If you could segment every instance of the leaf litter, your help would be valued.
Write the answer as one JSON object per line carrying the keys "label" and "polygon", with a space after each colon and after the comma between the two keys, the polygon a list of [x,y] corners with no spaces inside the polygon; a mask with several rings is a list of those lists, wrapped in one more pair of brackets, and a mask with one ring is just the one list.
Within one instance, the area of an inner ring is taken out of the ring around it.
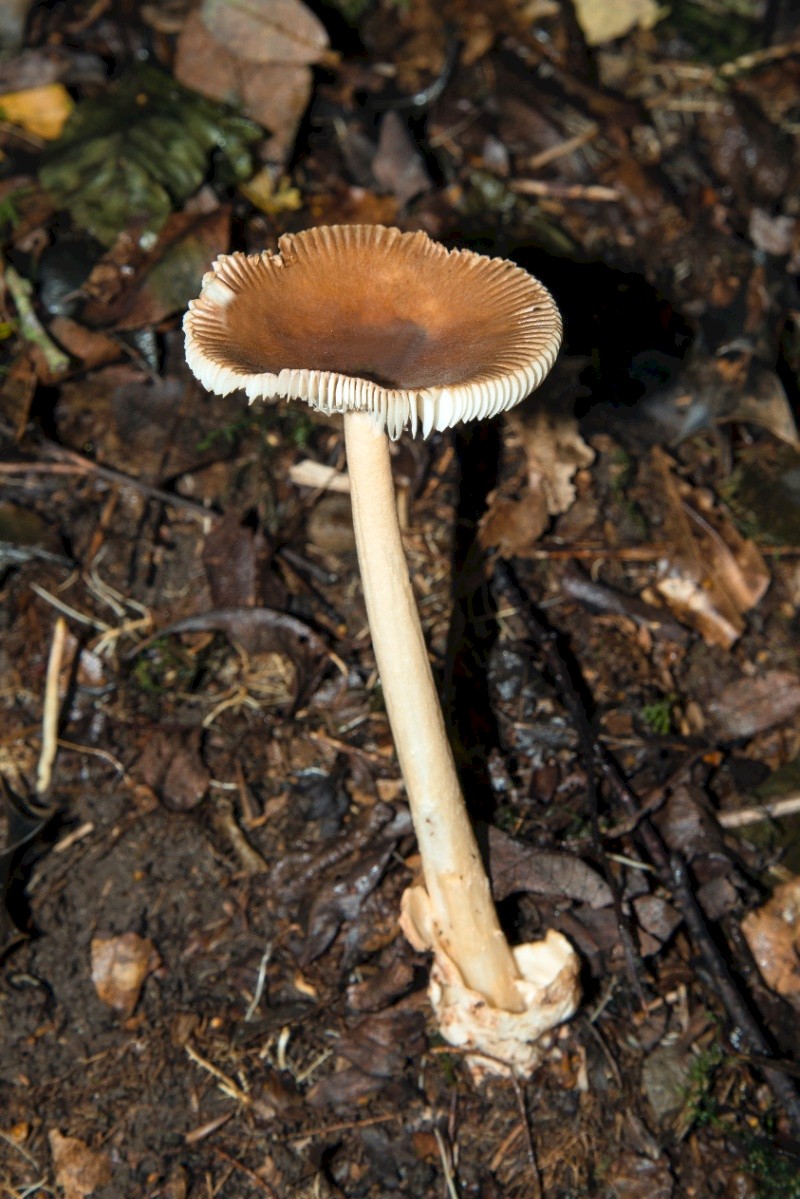
{"label": "leaf litter", "polygon": [[[9,791],[2,876],[10,937],[3,940],[0,1180],[12,1194],[43,1184],[73,1195],[203,1195],[209,1187],[282,1195],[473,1194],[770,1196],[797,1192],[794,1005],[797,719],[796,393],[796,52],[779,13],[768,45],[752,12],[616,5],[532,5],[336,5],[342,17],[292,4],[208,3],[193,8],[146,5],[127,19],[106,5],[35,10],[1,76],[6,94],[44,86],[56,123],[35,125],[36,106],[6,114],[0,187],[4,638],[0,769]],[[517,941],[559,927],[584,956],[586,1001],[528,1087],[475,1091],[457,1053],[438,1045],[426,1014],[426,959],[397,936],[398,897],[419,867],[357,591],[345,506],[333,506],[321,478],[342,477],[341,432],[331,420],[202,395],[181,363],[179,314],[217,252],[272,248],[283,231],[343,220],[383,220],[515,259],[542,276],[563,304],[568,338],[547,405],[530,401],[491,434],[469,432],[400,450],[395,464],[409,554],[433,660],[450,685],[450,724],[474,750],[459,755],[505,922]],[[45,824],[34,811],[34,781],[50,633],[58,613],[70,624],[75,666],[60,682],[59,737]],[[502,558],[515,565],[518,591],[497,585]],[[539,611],[549,622],[538,642],[527,618]]]}

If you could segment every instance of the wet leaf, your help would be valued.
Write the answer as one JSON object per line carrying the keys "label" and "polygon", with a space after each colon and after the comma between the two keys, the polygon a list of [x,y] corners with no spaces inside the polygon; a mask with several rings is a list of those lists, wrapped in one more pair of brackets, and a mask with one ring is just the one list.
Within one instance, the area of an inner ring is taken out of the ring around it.
{"label": "wet leaf", "polygon": [[743,615],[757,604],[769,587],[770,575],[758,547],[741,536],[727,517],[713,506],[707,493],[690,490],[672,471],[669,458],[656,446],[652,453],[653,472],[650,483],[659,488],[663,511],[663,532],[667,572],[656,582],[656,589],[679,620],[697,629],[708,643],[729,648],[740,636],[744,629]]}
{"label": "wet leaf", "polygon": [[345,921],[354,921],[366,900],[383,877],[399,838],[411,830],[408,821],[402,820],[399,824],[395,821],[381,833],[380,843],[370,852],[358,855],[356,859],[326,878],[319,880],[308,916],[308,934],[302,951],[301,964],[306,965],[321,956],[329,946]]}
{"label": "wet leaf", "polygon": [[167,218],[154,244],[145,250],[137,239],[125,234],[95,266],[81,289],[89,298],[81,313],[82,319],[89,323],[126,331],[156,325],[173,313],[183,310],[197,292],[209,262],[229,248],[230,212],[227,207],[220,207],[209,213],[175,213]]}
{"label": "wet leaf", "polygon": [[796,878],[778,887],[769,901],[760,908],[748,914],[742,921],[742,929],[758,966],[765,980],[770,987],[800,1010],[800,878]]}
{"label": "wet leaf", "polygon": [[613,900],[607,883],[599,874],[580,859],[565,853],[539,850],[515,840],[494,826],[488,828],[489,850],[489,863],[493,893],[499,901],[516,892],[525,892],[543,895],[564,895],[595,908],[606,907]]}
{"label": "wet leaf", "polygon": [[7,502],[0,504],[0,570],[34,560],[68,564],[69,560],[63,553],[59,540],[53,531],[35,511]]}
{"label": "wet leaf", "polygon": [[737,740],[752,737],[758,733],[794,719],[800,710],[800,676],[790,671],[772,670],[760,676],[744,677],[726,685],[721,692],[709,698],[708,708],[716,734],[726,740]]}
{"label": "wet leaf", "polygon": [[74,222],[108,246],[122,230],[135,225],[143,232],[160,230],[169,215],[200,187],[210,169],[212,155],[218,155],[218,169],[226,168],[236,179],[246,178],[252,168],[248,145],[261,133],[252,123],[233,115],[177,85],[172,78],[150,66],[131,72],[98,100],[86,100],[79,104],[67,123],[63,135],[46,154],[39,180],[60,206],[68,210]]}
{"label": "wet leaf", "polygon": [[91,978],[100,1001],[123,1017],[131,1016],[139,999],[142,987],[147,977],[160,966],[160,959],[152,941],[132,932],[116,936],[96,937],[91,940]]}
{"label": "wet leaf", "polygon": [[111,1162],[108,1153],[91,1150],[84,1142],[77,1138],[64,1136],[56,1128],[47,1133],[54,1166],[56,1184],[64,1191],[64,1199],[82,1199],[93,1194],[95,1190],[110,1183],[112,1176]]}
{"label": "wet leaf", "polygon": [[187,811],[196,807],[203,799],[208,789],[210,774],[202,758],[202,730],[198,727],[187,729],[151,729],[142,753],[135,765],[136,770],[146,784],[158,794],[165,806],[172,811]]}
{"label": "wet leaf", "polygon": [[401,1072],[408,1060],[421,1054],[425,1047],[425,1021],[421,1011],[393,1008],[363,1019],[337,1041],[336,1052],[367,1075],[390,1078]]}
{"label": "wet leaf", "polygon": [[480,527],[481,543],[486,547],[497,546],[505,557],[519,556],[531,549],[547,526],[550,517],[566,512],[575,501],[576,493],[573,480],[577,471],[590,465],[595,453],[582,439],[575,418],[554,405],[529,404],[513,410],[508,416],[509,423],[523,444],[527,465],[527,490],[520,496],[508,497],[500,489],[490,497],[488,508]]}

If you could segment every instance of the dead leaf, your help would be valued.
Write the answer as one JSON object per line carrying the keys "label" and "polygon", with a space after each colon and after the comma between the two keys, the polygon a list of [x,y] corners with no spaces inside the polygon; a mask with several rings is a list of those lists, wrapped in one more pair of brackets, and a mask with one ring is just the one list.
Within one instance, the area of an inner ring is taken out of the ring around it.
{"label": "dead leaf", "polygon": [[658,446],[651,450],[652,473],[647,481],[660,489],[666,571],[654,586],[679,620],[698,630],[708,643],[728,648],[740,637],[744,629],[743,615],[757,604],[769,587],[770,575],[758,547],[741,536],[727,517],[712,508],[712,502],[706,494],[691,489],[672,472],[670,458]]}
{"label": "dead leaf", "polygon": [[422,1012],[394,1007],[360,1020],[352,1029],[336,1041],[336,1052],[366,1074],[372,1076],[390,1078],[400,1073],[408,1060],[419,1056],[425,1050],[425,1022]]}
{"label": "dead leaf", "polygon": [[692,355],[675,377],[651,393],[636,406],[630,426],[634,433],[639,425],[639,436],[648,440],[677,445],[699,431],[717,425],[735,422],[755,424],[793,447],[798,448],[798,433],[790,402],[775,370],[755,358],[751,345],[735,342],[710,356],[706,353]]}
{"label": "dead leaf", "polygon": [[272,135],[268,145],[268,156],[274,161],[286,160],[310,96],[312,84],[311,65],[323,61],[329,41],[323,24],[298,0],[205,0],[198,12],[188,15],[178,40],[174,72],[181,83],[211,98],[240,105],[244,113],[268,129]]}
{"label": "dead leaf", "polygon": [[612,898],[609,886],[598,873],[580,859],[566,853],[540,850],[517,841],[492,825],[488,830],[489,862],[493,893],[496,899],[501,901],[517,891],[545,895],[564,895],[595,908],[605,907],[611,904]]}
{"label": "dead leaf", "polygon": [[91,940],[91,977],[97,994],[102,1002],[123,1017],[129,1017],[135,1008],[145,980],[160,964],[160,959],[152,941],[132,932],[116,936],[98,936]]}
{"label": "dead leaf", "polygon": [[109,364],[122,356],[123,352],[120,344],[106,334],[88,329],[71,318],[64,316],[56,316],[49,325],[49,332],[64,350],[73,358],[79,360],[81,369],[90,369]]}
{"label": "dead leaf", "polygon": [[210,774],[202,758],[202,731],[198,726],[187,729],[154,728],[149,730],[145,746],[135,766],[136,771],[143,781],[158,794],[167,809],[171,811],[187,811],[196,807],[203,799],[208,789]]}
{"label": "dead leaf", "polygon": [[406,994],[413,986],[415,971],[411,962],[397,955],[383,968],[359,982],[350,985],[347,990],[347,1004],[352,1010],[362,1012],[381,1011],[391,1002]]}
{"label": "dead leaf", "polygon": [[323,553],[341,557],[355,554],[356,547],[350,499],[347,495],[331,493],[321,497],[310,511],[307,522],[307,535],[310,543]]}
{"label": "dead leaf", "polygon": [[263,577],[267,572],[271,556],[270,549],[263,531],[243,524],[238,513],[232,510],[226,513],[206,535],[203,547],[202,559],[214,605],[219,608],[255,607],[264,598]]}
{"label": "dead leaf", "polygon": [[772,670],[761,676],[741,678],[725,686],[719,694],[713,695],[708,699],[708,708],[716,734],[726,740],[738,740],[751,737],[775,726],[794,719],[800,710],[800,676],[790,671]]}
{"label": "dead leaf", "polygon": [[36,137],[46,140],[56,140],[60,135],[73,107],[73,102],[66,88],[61,83],[50,83],[45,85],[0,95],[0,116],[3,121],[20,127]]}
{"label": "dead leaf", "polygon": [[377,151],[372,162],[372,172],[380,187],[393,194],[401,206],[432,186],[429,174],[405,123],[395,111],[389,111],[381,122]]}
{"label": "dead leaf", "polygon": [[199,11],[203,22],[214,38],[231,54],[248,62],[312,65],[320,61],[328,44],[328,37],[324,26],[308,8],[297,0],[203,0]]}
{"label": "dead leaf", "polygon": [[95,1190],[111,1182],[112,1174],[110,1159],[107,1153],[93,1151],[82,1141],[77,1138],[63,1136],[59,1130],[53,1129],[47,1134],[54,1165],[56,1183],[64,1192],[65,1199],[82,1199],[93,1194]]}
{"label": "dead leaf", "polygon": [[748,914],[742,921],[742,929],[758,966],[767,984],[800,1010],[800,876],[776,888],[772,898],[760,908]]}
{"label": "dead leaf", "polygon": [[665,12],[654,0],[575,0],[575,15],[589,45],[594,46],[609,42],[624,36],[637,28],[649,29],[653,27]]}
{"label": "dead leaf", "polygon": [[549,517],[567,512],[577,498],[573,479],[579,469],[587,467],[594,459],[594,451],[582,440],[575,417],[553,405],[539,404],[514,409],[507,418],[511,427],[521,440],[525,452],[527,469],[527,490],[521,495],[509,498],[499,490],[490,497],[488,509],[480,525],[481,544],[485,547],[497,546],[505,557],[517,556],[532,548],[548,524]]}
{"label": "dead leaf", "polygon": [[646,1195],[648,1199],[671,1199],[674,1194],[674,1182],[670,1168],[665,1158],[654,1160],[646,1156],[641,1156],[626,1150],[618,1156],[606,1172],[605,1179],[616,1199],[641,1199]]}
{"label": "dead leaf", "polygon": [[80,313],[85,322],[124,331],[155,325],[175,312],[183,310],[196,293],[210,261],[228,250],[230,241],[230,209],[222,206],[208,213],[175,213],[167,218],[154,244],[144,251],[140,239],[124,232],[94,267],[80,291],[89,298]]}

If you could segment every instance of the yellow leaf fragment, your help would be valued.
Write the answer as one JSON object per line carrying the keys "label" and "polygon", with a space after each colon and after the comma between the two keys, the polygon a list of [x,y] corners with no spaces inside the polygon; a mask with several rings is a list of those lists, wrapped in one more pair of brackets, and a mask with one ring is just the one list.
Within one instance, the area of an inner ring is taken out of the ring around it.
{"label": "yellow leaf fragment", "polygon": [[44,140],[56,140],[60,135],[74,105],[65,87],[58,83],[45,85],[0,95],[0,120],[18,126],[33,135]]}
{"label": "yellow leaf fragment", "polygon": [[599,45],[624,36],[637,28],[650,28],[659,20],[666,10],[660,6],[653,0],[575,0],[575,10],[578,21],[589,45]]}

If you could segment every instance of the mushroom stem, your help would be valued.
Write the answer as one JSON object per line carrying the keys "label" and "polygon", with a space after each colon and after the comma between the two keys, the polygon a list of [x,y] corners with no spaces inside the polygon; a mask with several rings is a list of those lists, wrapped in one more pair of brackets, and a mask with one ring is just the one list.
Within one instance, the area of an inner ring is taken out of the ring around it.
{"label": "mushroom stem", "polygon": [[419,845],[426,888],[431,901],[437,941],[457,965],[466,985],[484,996],[494,1007],[519,1013],[525,1006],[516,986],[519,976],[510,948],[501,929],[456,772],[410,580],[398,522],[387,437],[366,413],[348,412],[343,415],[356,542],[369,623],[385,701]]}

